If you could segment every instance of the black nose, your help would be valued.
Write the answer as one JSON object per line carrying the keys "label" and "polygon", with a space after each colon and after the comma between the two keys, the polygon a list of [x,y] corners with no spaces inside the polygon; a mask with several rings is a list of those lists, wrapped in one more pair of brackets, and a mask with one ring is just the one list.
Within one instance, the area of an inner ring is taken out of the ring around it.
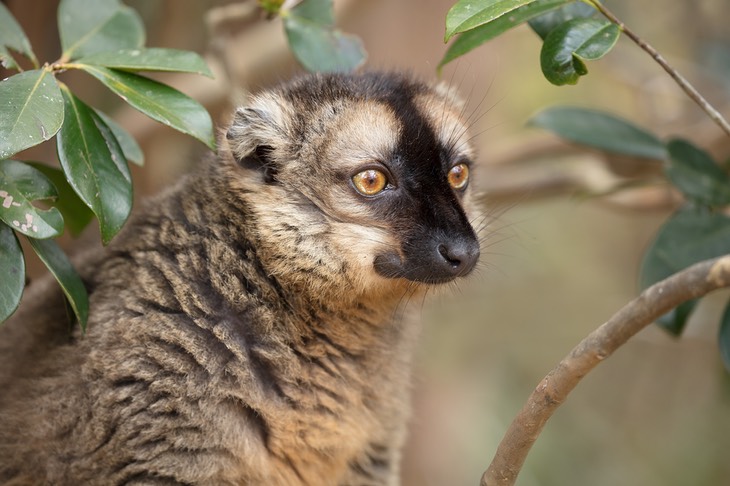
{"label": "black nose", "polygon": [[374,263],[375,271],[387,278],[405,278],[410,280],[432,284],[445,283],[459,277],[465,276],[473,270],[480,256],[479,242],[474,234],[460,237],[452,235],[447,237],[441,236],[433,239],[428,237],[411,242],[404,246],[403,255],[393,252],[387,252],[376,256]]}
{"label": "black nose", "polygon": [[438,257],[436,259],[440,271],[448,275],[455,277],[465,276],[473,270],[480,256],[480,251],[478,242],[472,239],[460,239],[458,240],[437,244]]}

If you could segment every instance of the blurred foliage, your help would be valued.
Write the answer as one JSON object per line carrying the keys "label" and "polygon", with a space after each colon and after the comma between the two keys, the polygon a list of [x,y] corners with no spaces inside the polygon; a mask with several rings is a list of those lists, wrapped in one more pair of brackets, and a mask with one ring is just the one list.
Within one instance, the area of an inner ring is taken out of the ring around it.
{"label": "blurred foliage", "polygon": [[[730,219],[724,213],[730,206],[730,175],[710,155],[686,140],[670,139],[665,145],[655,135],[615,116],[590,110],[563,107],[552,109],[533,117],[533,124],[553,131],[566,139],[600,150],[662,161],[666,179],[680,191],[686,200],[686,205],[668,220],[646,253],[641,271],[642,286],[647,287],[696,262],[728,253],[730,246],[727,231],[730,226]],[[556,85],[574,84],[588,72],[585,61],[600,59],[613,48],[625,26],[593,0],[554,2],[542,0],[460,0],[449,11],[446,18],[446,40],[455,35],[476,31],[475,37],[469,39],[469,47],[474,48],[520,22],[529,21],[529,25],[543,40],[540,61],[545,79]],[[689,301],[659,320],[659,324],[675,335],[681,333],[695,305]],[[722,338],[719,343],[726,369],[730,372],[730,361],[724,358],[730,355],[730,340]],[[442,64],[451,60],[448,50]],[[597,18],[599,11],[607,18]],[[643,48],[647,47],[631,36]],[[503,18],[511,18],[508,24]]]}
{"label": "blurred foliage", "polygon": [[[80,70],[92,75],[137,110],[160,122],[192,136],[214,149],[215,144],[210,115],[198,102],[170,87],[134,73],[142,71],[173,71],[212,75],[202,60],[196,53],[164,49],[144,49],[145,31],[141,18],[134,10],[116,0],[63,0],[58,7],[58,25],[62,55],[56,62],[40,65],[23,30],[4,5],[0,4],[0,57],[4,67],[19,72],[0,82],[0,95],[5,107],[0,114],[0,219],[4,225],[0,251],[13,276],[0,282],[0,322],[10,316],[19,304],[25,282],[22,248],[12,232],[21,233],[59,282],[79,323],[85,329],[88,312],[88,299],[84,286],[64,253],[52,238],[62,235],[66,224],[78,234],[90,220],[87,206],[99,220],[102,241],[106,244],[121,230],[132,209],[132,179],[127,163],[128,158],[140,164],[144,158],[133,138],[120,126],[79,99],[57,76],[65,71]],[[62,172],[47,166],[6,159],[54,137]],[[37,200],[49,201],[51,207],[42,210],[32,203]],[[22,66],[29,62],[33,68],[25,71]]]}
{"label": "blurred foliage", "polygon": [[359,38],[342,32],[334,27],[334,12],[332,0],[304,0],[288,11],[279,11],[284,21],[284,27],[292,52],[302,65],[309,71],[336,72],[345,72],[353,70],[364,63],[366,56],[362,43]]}

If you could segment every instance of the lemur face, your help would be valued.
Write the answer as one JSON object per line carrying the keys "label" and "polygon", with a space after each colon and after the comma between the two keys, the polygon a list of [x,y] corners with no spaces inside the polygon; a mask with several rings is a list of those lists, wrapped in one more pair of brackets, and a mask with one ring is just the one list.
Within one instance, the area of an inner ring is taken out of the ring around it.
{"label": "lemur face", "polygon": [[[242,198],[257,212],[263,246],[271,246],[271,261],[279,261],[278,272],[300,271],[312,277],[336,274],[363,291],[401,280],[430,284],[443,283],[471,273],[479,257],[479,243],[469,219],[473,155],[460,105],[446,89],[427,85],[402,75],[372,73],[361,75],[319,75],[306,77],[256,98],[250,108],[239,109],[227,136],[233,156],[244,173],[234,178],[234,184],[251,197]],[[311,265],[294,269],[282,262],[286,253],[277,247],[311,259]]]}

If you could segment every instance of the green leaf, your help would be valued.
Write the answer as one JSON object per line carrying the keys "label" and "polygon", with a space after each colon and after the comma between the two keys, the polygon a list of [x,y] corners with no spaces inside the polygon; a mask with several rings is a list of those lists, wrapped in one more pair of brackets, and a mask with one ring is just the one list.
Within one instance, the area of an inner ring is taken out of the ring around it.
{"label": "green leaf", "polygon": [[335,22],[334,14],[333,1],[331,0],[304,0],[291,9],[288,15],[293,15],[324,26],[333,26]]}
{"label": "green leaf", "polygon": [[205,108],[196,101],[171,87],[145,77],[121,71],[83,64],[76,64],[72,66],[82,69],[98,79],[111,90],[136,109],[156,120],[177,130],[190,135],[206,144],[210,149],[215,149],[215,141],[212,122],[209,114]]}
{"label": "green leaf", "polygon": [[63,217],[65,226],[74,236],[78,236],[91,221],[94,214],[78,196],[67,180],[64,172],[60,169],[37,162],[26,162],[31,166],[41,172],[51,181],[58,191],[58,197],[51,204],[61,212]]}
{"label": "green leaf", "polygon": [[587,74],[587,69],[583,61],[599,59],[609,52],[616,42],[620,34],[619,26],[601,19],[574,19],[557,27],[550,32],[543,43],[540,59],[542,71],[547,80],[556,85],[576,84],[581,76]]}
{"label": "green leaf", "polygon": [[296,17],[288,17],[285,22],[285,27],[290,46],[295,56],[308,71],[315,72],[347,72],[355,69],[365,62],[366,55],[361,40],[355,36],[346,34],[334,29],[328,29]]}
{"label": "green leaf", "polygon": [[0,280],[0,322],[4,321],[15,312],[20,302],[25,284],[25,267],[22,249],[14,233],[9,227],[4,224],[0,223],[0,268],[2,268],[3,276]]}
{"label": "green leaf", "polygon": [[73,311],[83,330],[85,331],[88,318],[88,312],[89,308],[88,295],[81,279],[64,253],[54,240],[40,240],[33,238],[27,238],[31,246],[59,283]]}
{"label": "green leaf", "polygon": [[0,159],[7,158],[25,149],[36,145],[53,137],[60,128],[64,118],[63,101],[59,88],[53,76],[44,69],[27,71],[14,75],[0,82]]}
{"label": "green leaf", "polygon": [[657,319],[656,323],[671,334],[675,336],[680,336],[686,326],[688,320],[698,303],[698,299],[692,299],[681,304]]}
{"label": "green leaf", "polygon": [[671,139],[667,145],[669,156],[665,169],[666,174],[673,184],[682,191],[687,198],[700,203],[715,206],[722,206],[730,204],[730,177],[714,161],[709,154],[687,141],[679,139]]}
{"label": "green leaf", "polygon": [[58,23],[64,59],[75,59],[93,54],[98,52],[140,48],[144,45],[145,39],[144,25],[138,14],[132,9],[122,4],[117,0],[62,0],[59,6],[58,15]]}
{"label": "green leaf", "polygon": [[637,126],[626,120],[604,112],[576,107],[569,107],[559,106],[546,109],[536,115],[529,121],[530,125],[549,130],[568,140],[605,151],[624,155],[661,160],[665,159],[667,154],[665,146],[661,140],[653,134]]}
{"label": "green leaf", "polygon": [[144,155],[142,150],[132,135],[127,132],[124,128],[107,115],[99,110],[95,110],[96,114],[101,117],[105,124],[110,128],[118,142],[127,160],[128,160],[140,166],[144,165]]}
{"label": "green leaf", "polygon": [[560,8],[547,13],[529,21],[530,27],[544,40],[551,31],[558,26],[573,19],[589,18],[596,14],[596,9],[592,6],[579,1],[566,4]]}
{"label": "green leaf", "polygon": [[0,219],[13,229],[23,234],[41,239],[54,237],[62,234],[64,223],[61,213],[55,208],[45,210],[35,207],[31,202],[35,200],[57,197],[57,192],[54,186],[43,174],[32,167],[19,161],[3,160],[0,163]]}
{"label": "green leaf", "polygon": [[21,27],[4,4],[0,2],[0,60],[5,68],[17,69],[18,67],[9,51],[5,48],[9,48],[24,55],[33,62],[34,67],[38,66],[37,58],[33,52],[29,41]]}
{"label": "green leaf", "polygon": [[7,69],[18,69],[18,66],[8,49],[1,45],[0,46],[0,66]]}
{"label": "green leaf", "polygon": [[78,63],[106,67],[126,71],[148,71],[181,72],[200,74],[212,78],[212,73],[203,59],[195,52],[181,50],[160,48],[143,48],[139,49],[129,49],[101,52],[81,58]]}
{"label": "green leaf", "polygon": [[[660,229],[645,255],[641,266],[640,277],[641,288],[645,288],[699,261],[720,256],[730,251],[730,216],[687,205],[676,212]],[[695,303],[686,303],[673,315],[663,318],[660,322],[664,328],[675,334],[680,333]]]}
{"label": "green leaf", "polygon": [[102,240],[106,244],[117,234],[129,216],[132,205],[132,195],[131,178],[124,155],[111,131],[91,108],[83,103],[64,87],[63,92],[67,116],[57,138],[57,148],[60,161],[69,183],[84,202],[96,215],[99,220]]}
{"label": "green leaf", "polygon": [[346,72],[351,71],[363,64],[366,56],[361,40],[355,36],[343,33],[333,27],[334,18],[331,0],[305,0],[290,11],[284,18],[284,25],[288,40],[293,53],[299,61],[308,71],[333,72]]}
{"label": "green leaf", "polygon": [[730,373],[730,302],[728,302],[725,309],[721,320],[718,339],[718,343],[719,345],[721,358],[726,370]]}
{"label": "green leaf", "polygon": [[496,37],[506,31],[528,20],[541,16],[547,12],[556,9],[575,0],[537,0],[529,4],[520,7],[514,10],[508,15],[503,15],[490,22],[463,33],[452,43],[440,63],[440,67],[486,42]]}
{"label": "green leaf", "polygon": [[[0,170],[4,179],[9,181],[8,184],[12,184],[17,191],[25,198],[31,201],[42,199],[55,199],[58,195],[57,190],[53,183],[31,166],[23,162],[11,160],[4,160],[0,162]],[[0,205],[15,205],[8,201]]]}
{"label": "green leaf", "polygon": [[537,0],[460,0],[451,8],[447,14],[446,21],[446,30],[444,42],[448,41],[453,35],[464,32],[493,21],[513,11],[518,8],[528,4],[534,3]]}

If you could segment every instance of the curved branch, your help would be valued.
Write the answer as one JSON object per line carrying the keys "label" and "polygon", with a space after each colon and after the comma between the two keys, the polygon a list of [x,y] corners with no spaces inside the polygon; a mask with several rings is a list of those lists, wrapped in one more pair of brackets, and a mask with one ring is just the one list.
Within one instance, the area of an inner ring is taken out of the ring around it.
{"label": "curved branch", "polygon": [[506,486],[513,485],[528,453],[549,418],[583,377],[635,334],[662,315],[685,301],[700,297],[714,290],[730,286],[730,254],[718,258],[700,262],[657,283],[647,289],[579,343],[538,385],[508,429],[498,448],[494,458],[481,480],[481,486]]}

